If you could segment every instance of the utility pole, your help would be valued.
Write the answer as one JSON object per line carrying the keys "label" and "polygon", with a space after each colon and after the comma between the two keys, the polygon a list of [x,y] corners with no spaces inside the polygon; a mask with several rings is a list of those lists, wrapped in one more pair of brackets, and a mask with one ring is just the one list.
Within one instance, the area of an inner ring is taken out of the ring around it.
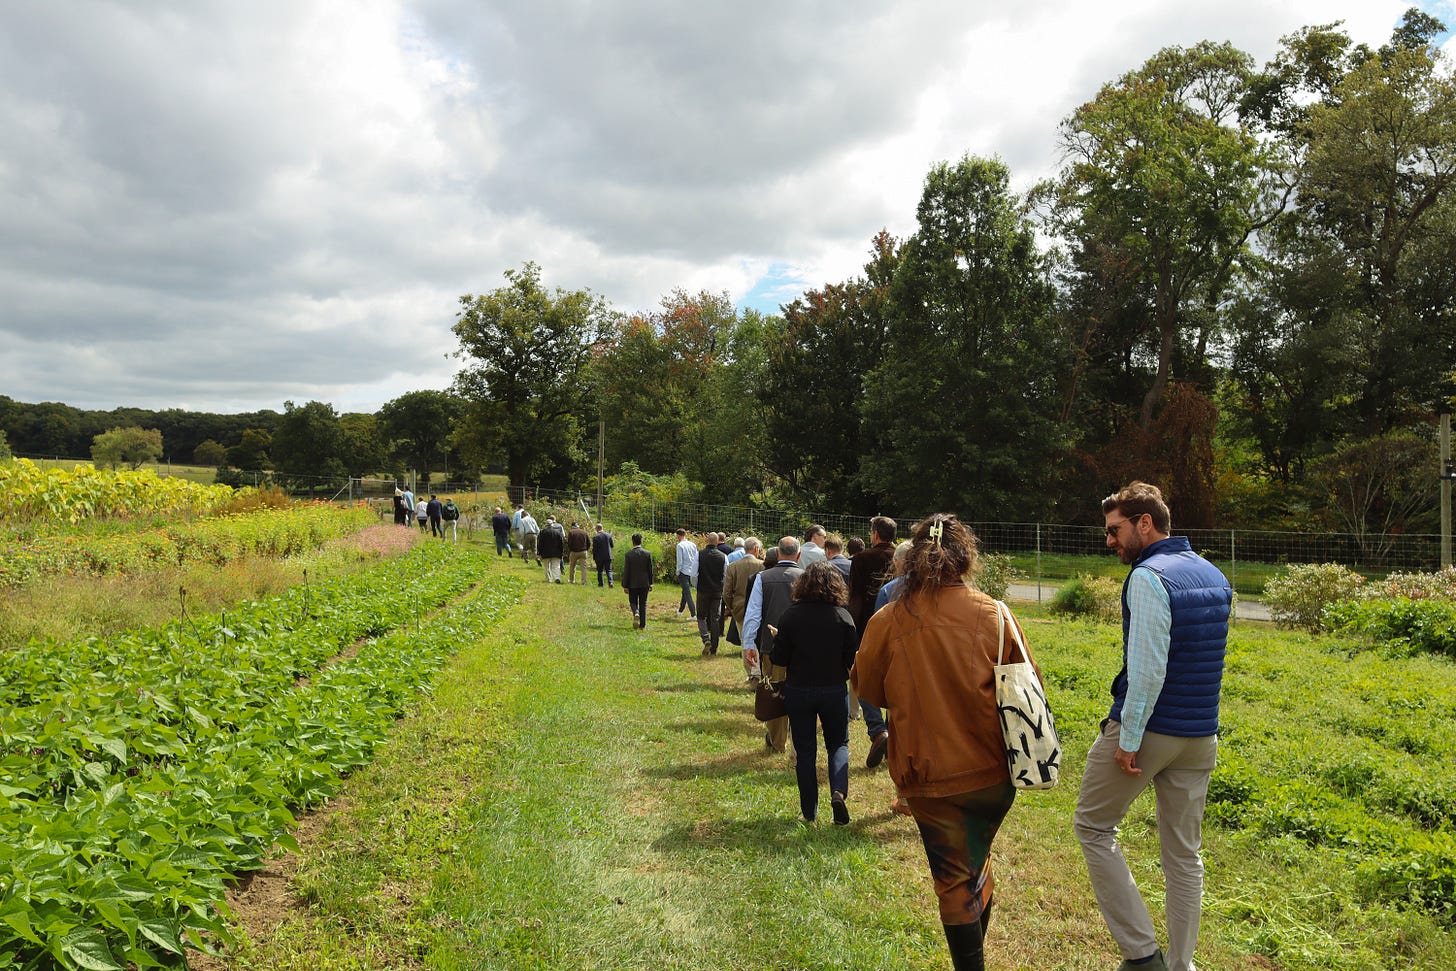
{"label": "utility pole", "polygon": [[1440,432],[1439,436],[1440,456],[1441,559],[1442,569],[1452,566],[1452,485],[1456,475],[1456,470],[1453,466],[1450,447],[1451,415],[1448,409],[1440,415]]}
{"label": "utility pole", "polygon": [[599,420],[599,439],[598,458],[596,504],[596,518],[599,523],[603,520],[603,483],[605,421]]}

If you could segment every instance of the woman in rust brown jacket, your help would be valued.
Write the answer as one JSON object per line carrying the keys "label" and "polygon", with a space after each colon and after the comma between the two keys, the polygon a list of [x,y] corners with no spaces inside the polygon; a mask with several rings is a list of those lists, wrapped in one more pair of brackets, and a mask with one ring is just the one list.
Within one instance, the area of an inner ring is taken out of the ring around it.
{"label": "woman in rust brown jacket", "polygon": [[876,613],[867,624],[852,673],[852,683],[862,699],[893,712],[887,760],[893,780],[909,806],[924,842],[955,971],[983,968],[983,941],[992,901],[991,843],[1014,798],[993,683],[999,638],[997,602],[969,584],[979,564],[975,535],[952,514],[937,514],[913,526],[901,597]]}

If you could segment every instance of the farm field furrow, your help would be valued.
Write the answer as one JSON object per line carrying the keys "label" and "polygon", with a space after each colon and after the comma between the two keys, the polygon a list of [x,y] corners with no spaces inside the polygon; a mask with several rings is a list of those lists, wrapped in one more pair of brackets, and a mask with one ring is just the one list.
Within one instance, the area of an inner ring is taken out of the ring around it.
{"label": "farm field furrow", "polygon": [[[0,770],[0,965],[105,968],[173,963],[187,946],[209,948],[229,940],[223,896],[224,876],[250,869],[276,844],[289,845],[293,809],[316,803],[333,793],[343,773],[367,761],[398,715],[452,652],[477,638],[516,595],[518,581],[497,576],[480,583],[485,556],[471,548],[424,544],[409,554],[347,578],[296,589],[284,598],[117,639],[38,644],[0,657]],[[339,653],[364,638],[356,652]]]}

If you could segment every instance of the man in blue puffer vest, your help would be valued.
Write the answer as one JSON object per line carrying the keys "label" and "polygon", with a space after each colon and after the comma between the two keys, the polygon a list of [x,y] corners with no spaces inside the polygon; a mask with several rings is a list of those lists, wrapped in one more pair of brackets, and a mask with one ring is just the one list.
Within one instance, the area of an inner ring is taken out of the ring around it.
{"label": "man in blue puffer vest", "polygon": [[[1158,487],[1135,481],[1102,501],[1107,543],[1131,569],[1122,589],[1123,665],[1112,686],[1113,705],[1088,756],[1074,822],[1100,910],[1125,959],[1119,971],[1191,971],[1200,918],[1202,892],[1201,823],[1216,752],[1220,693],[1232,595],[1229,582],[1218,569],[1191,550],[1187,537],[1170,537],[1170,514]],[[1162,864],[1166,885],[1167,953],[1159,948],[1152,921],[1117,842],[1117,829],[1134,799],[1150,784],[1155,788]]]}

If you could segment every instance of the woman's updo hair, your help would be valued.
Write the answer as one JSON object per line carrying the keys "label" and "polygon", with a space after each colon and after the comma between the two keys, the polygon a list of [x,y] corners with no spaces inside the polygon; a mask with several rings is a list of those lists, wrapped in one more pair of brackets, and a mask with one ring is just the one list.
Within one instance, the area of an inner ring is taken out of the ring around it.
{"label": "woman's updo hair", "polygon": [[791,596],[794,602],[821,601],[840,606],[846,606],[848,602],[848,590],[841,573],[839,569],[824,561],[816,561],[804,570],[803,574],[795,580],[791,590]]}
{"label": "woman's updo hair", "polygon": [[972,530],[950,513],[936,513],[915,524],[911,531],[911,548],[906,557],[902,572],[904,577],[904,596],[909,597],[962,583],[972,578],[979,569],[979,544]]}

